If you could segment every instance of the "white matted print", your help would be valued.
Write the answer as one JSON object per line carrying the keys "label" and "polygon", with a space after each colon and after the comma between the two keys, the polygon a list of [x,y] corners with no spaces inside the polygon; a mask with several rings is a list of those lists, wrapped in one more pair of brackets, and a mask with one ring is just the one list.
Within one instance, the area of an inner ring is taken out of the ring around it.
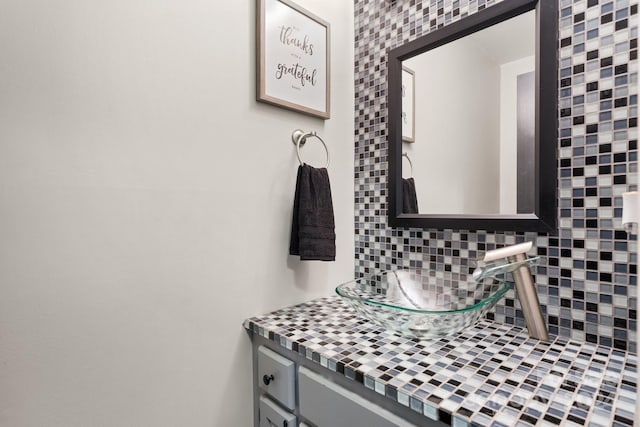
{"label": "white matted print", "polygon": [[402,68],[402,140],[405,142],[415,142],[415,75],[414,71],[404,66]]}
{"label": "white matted print", "polygon": [[326,22],[288,0],[257,0],[257,43],[258,51],[257,60],[258,64],[257,75],[257,100],[325,119],[330,118],[330,25]]}

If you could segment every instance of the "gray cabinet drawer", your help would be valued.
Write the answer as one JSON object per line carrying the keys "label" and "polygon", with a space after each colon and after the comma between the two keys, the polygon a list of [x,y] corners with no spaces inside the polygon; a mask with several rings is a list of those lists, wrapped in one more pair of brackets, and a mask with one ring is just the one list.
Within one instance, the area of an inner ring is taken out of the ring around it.
{"label": "gray cabinet drawer", "polygon": [[300,415],[319,427],[333,427],[338,426],[361,427],[416,427],[383,408],[305,368],[301,366],[298,373],[299,393],[299,403]]}
{"label": "gray cabinet drawer", "polygon": [[296,427],[296,416],[279,407],[278,405],[265,396],[260,396],[260,414],[259,416],[260,420],[259,427]]}
{"label": "gray cabinet drawer", "polygon": [[258,376],[257,381],[261,389],[290,410],[294,410],[295,406],[295,363],[261,345],[258,349]]}

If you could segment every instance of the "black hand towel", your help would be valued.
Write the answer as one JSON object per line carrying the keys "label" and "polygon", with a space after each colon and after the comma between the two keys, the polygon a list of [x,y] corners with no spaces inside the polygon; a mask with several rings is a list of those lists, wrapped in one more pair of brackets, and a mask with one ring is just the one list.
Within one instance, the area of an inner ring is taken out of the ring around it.
{"label": "black hand towel", "polygon": [[403,213],[418,213],[418,205],[416,193],[415,182],[413,177],[407,179],[403,178]]}
{"label": "black hand towel", "polygon": [[312,260],[335,261],[335,227],[330,184],[327,169],[323,168],[317,169],[305,164],[298,167],[293,213],[290,247],[290,255],[299,255],[301,260]]}

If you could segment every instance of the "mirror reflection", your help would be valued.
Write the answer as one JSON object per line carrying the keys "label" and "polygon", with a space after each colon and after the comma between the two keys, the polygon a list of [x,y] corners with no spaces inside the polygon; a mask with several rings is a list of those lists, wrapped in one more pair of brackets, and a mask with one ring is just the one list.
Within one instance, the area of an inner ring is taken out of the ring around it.
{"label": "mirror reflection", "polygon": [[440,214],[508,214],[533,213],[535,209],[535,58],[536,33],[535,9],[403,61],[402,84],[402,142],[403,161],[403,213]]}

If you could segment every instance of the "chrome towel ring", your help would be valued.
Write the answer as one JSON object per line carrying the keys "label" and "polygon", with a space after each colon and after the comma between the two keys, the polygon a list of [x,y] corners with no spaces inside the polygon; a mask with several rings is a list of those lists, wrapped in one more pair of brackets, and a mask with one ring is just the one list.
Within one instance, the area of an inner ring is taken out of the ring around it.
{"label": "chrome towel ring", "polygon": [[407,152],[405,152],[401,155],[404,157],[408,160],[410,167],[410,177],[413,177],[413,165],[411,159],[409,157]]}
{"label": "chrome towel ring", "polygon": [[298,129],[293,132],[292,136],[292,140],[296,148],[297,156],[301,166],[304,164],[301,157],[300,152],[300,146],[304,145],[309,137],[314,137],[318,139],[323,145],[326,152],[327,159],[326,163],[325,168],[328,168],[330,163],[330,159],[328,147],[321,137],[317,135],[316,131],[306,132]]}

